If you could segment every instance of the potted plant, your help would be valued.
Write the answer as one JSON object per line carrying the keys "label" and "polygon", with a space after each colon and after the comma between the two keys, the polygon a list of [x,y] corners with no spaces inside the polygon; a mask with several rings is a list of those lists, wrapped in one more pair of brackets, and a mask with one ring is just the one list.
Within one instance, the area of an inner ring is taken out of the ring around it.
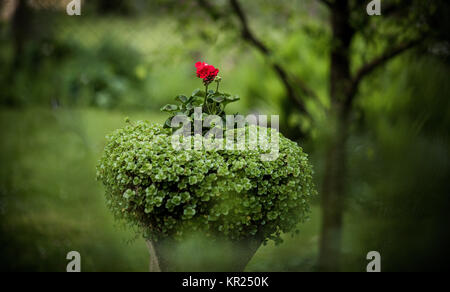
{"label": "potted plant", "polygon": [[[205,91],[197,90],[190,96],[178,96],[179,105],[167,105],[161,109],[172,114],[164,125],[128,121],[126,126],[107,136],[107,144],[97,169],[98,179],[102,181],[106,190],[107,205],[115,217],[137,227],[146,240],[150,253],[150,271],[184,271],[189,270],[242,271],[260,246],[271,240],[280,243],[282,233],[295,232],[298,224],[308,218],[310,200],[316,193],[312,179],[313,171],[302,148],[272,129],[243,123],[226,123],[227,116],[225,112],[227,104],[240,99],[219,91],[221,78],[217,76],[218,70],[209,64],[196,63],[198,77],[204,80]],[[262,159],[263,155],[271,151],[266,147],[238,147],[234,143],[230,149],[227,143],[243,139],[250,140],[252,130],[256,131],[258,140],[264,132],[270,138],[269,144],[277,139],[277,153],[273,159]],[[180,116],[186,117],[188,126],[201,121],[200,133],[182,127],[173,121]],[[213,127],[224,132],[223,136],[217,135],[208,139],[221,147],[206,148],[206,137]],[[186,148],[174,147],[176,139],[191,147]],[[214,91],[208,89],[213,82],[218,83]],[[194,147],[198,138],[202,138],[204,143]],[[176,137],[175,132],[183,133]]]}

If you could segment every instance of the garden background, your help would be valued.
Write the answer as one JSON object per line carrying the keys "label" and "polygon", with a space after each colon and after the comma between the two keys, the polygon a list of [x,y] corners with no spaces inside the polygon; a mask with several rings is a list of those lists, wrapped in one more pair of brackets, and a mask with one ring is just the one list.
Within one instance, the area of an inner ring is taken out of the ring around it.
{"label": "garden background", "polygon": [[[300,226],[301,234],[285,237],[282,245],[270,244],[261,248],[247,267],[246,271],[314,271],[322,269],[365,272],[367,252],[375,250],[381,253],[383,270],[437,270],[446,264],[448,256],[445,251],[449,243],[450,104],[449,6],[445,1],[383,1],[383,16],[367,16],[366,1],[286,0],[228,1],[186,0],[128,1],[112,0],[82,1],[82,16],[67,16],[65,0],[1,0],[0,32],[0,271],[65,271],[67,252],[74,250],[82,253],[82,271],[148,271],[148,253],[144,241],[132,231],[115,222],[106,207],[101,184],[95,180],[95,167],[105,144],[105,135],[125,124],[125,118],[163,123],[166,117],[159,109],[180,94],[188,94],[202,85],[195,75],[194,62],[204,61],[219,67],[223,90],[240,95],[241,101],[231,106],[234,113],[280,114],[281,132],[301,145],[310,156],[319,193],[312,207],[311,220]],[[329,23],[348,4],[356,22],[349,56],[352,75],[373,59],[381,63],[362,76],[346,121],[346,139],[339,151],[345,152],[344,158],[333,162],[347,166],[337,182],[327,185],[330,153],[337,149],[332,138],[342,131],[333,115],[335,102],[330,84],[344,84],[346,79],[333,83],[333,51],[339,56],[336,22]],[[342,212],[342,222],[332,222],[340,232],[339,263],[322,242],[325,214]],[[325,200],[323,193],[338,194],[337,201]],[[395,44],[409,44],[396,52]],[[185,260],[195,260],[195,254],[187,254]]]}

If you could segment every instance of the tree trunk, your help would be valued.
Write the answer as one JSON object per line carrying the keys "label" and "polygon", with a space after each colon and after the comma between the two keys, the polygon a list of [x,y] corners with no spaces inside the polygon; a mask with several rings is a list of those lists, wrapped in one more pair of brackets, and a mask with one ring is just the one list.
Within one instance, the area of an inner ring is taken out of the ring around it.
{"label": "tree trunk", "polygon": [[322,271],[339,271],[340,263],[341,237],[345,195],[346,161],[347,122],[345,117],[341,116],[336,118],[336,128],[335,132],[330,139],[326,155],[326,167],[322,191],[322,225],[320,247],[319,269]]}
{"label": "tree trunk", "polygon": [[220,242],[203,239],[199,241],[192,241],[176,242],[172,240],[165,240],[157,242],[146,240],[150,255],[150,272],[243,272],[245,268],[263,242],[259,239],[245,240],[237,242]]}
{"label": "tree trunk", "polygon": [[346,170],[346,146],[348,134],[348,120],[350,108],[347,105],[347,99],[351,86],[352,79],[350,69],[350,46],[354,35],[354,31],[349,22],[350,14],[348,0],[333,5],[331,12],[331,19],[333,31],[333,45],[331,51],[330,95],[332,107],[330,113],[330,126],[334,127],[330,133],[328,143],[326,154],[326,165],[322,191],[322,225],[320,245],[319,266],[319,270],[324,271],[339,271],[340,263],[341,238],[345,196]]}

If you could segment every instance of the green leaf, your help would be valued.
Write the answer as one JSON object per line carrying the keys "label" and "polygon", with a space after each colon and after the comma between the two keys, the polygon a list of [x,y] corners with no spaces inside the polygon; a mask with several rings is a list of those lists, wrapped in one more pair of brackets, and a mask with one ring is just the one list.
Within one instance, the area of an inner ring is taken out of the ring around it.
{"label": "green leaf", "polygon": [[178,110],[180,108],[177,105],[169,104],[166,105],[161,108],[162,113],[163,112],[174,112]]}
{"label": "green leaf", "polygon": [[234,102],[240,100],[240,97],[236,95],[237,96],[226,96],[226,100],[232,102]]}
{"label": "green leaf", "polygon": [[188,99],[185,95],[180,95],[176,97],[176,101],[177,100],[184,104],[188,103],[189,100]]}
{"label": "green leaf", "polygon": [[199,97],[195,97],[191,103],[194,107],[197,106],[199,106],[203,104],[203,98]]}
{"label": "green leaf", "polygon": [[221,95],[217,96],[214,96],[210,98],[213,101],[219,103],[223,103],[221,102],[225,101],[226,97]]}
{"label": "green leaf", "polygon": [[192,92],[192,96],[196,96],[202,91],[199,89],[197,89]]}
{"label": "green leaf", "polygon": [[190,96],[192,97],[189,97],[187,102],[185,103],[188,105],[193,101],[195,97],[194,96]]}
{"label": "green leaf", "polygon": [[221,103],[224,105],[224,109],[228,104],[239,101],[240,99],[240,97],[238,96],[226,96],[224,101]]}
{"label": "green leaf", "polygon": [[172,117],[171,117],[167,119],[164,124],[164,128],[171,128],[171,123]]}
{"label": "green leaf", "polygon": [[[191,103],[188,103],[186,106],[186,110],[189,111],[193,109],[194,107],[195,106]],[[189,115],[188,113],[187,115]]]}

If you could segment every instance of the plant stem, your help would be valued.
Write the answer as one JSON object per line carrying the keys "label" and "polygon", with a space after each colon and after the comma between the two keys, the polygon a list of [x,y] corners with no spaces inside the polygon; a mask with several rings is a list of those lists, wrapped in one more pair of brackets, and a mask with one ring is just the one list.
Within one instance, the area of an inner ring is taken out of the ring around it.
{"label": "plant stem", "polygon": [[[214,114],[217,114],[217,105],[218,104],[214,103]],[[220,82],[216,82],[217,84],[216,90],[216,94],[217,94],[219,90]]]}
{"label": "plant stem", "polygon": [[209,114],[210,110],[209,107],[207,103],[208,90],[209,84],[208,84],[206,85],[205,86],[205,94],[204,103],[203,105],[205,109],[205,113],[206,111],[207,109]]}
{"label": "plant stem", "polygon": [[205,93],[204,102],[204,106],[206,106],[207,100],[208,90],[208,86],[210,85],[205,85]]}

